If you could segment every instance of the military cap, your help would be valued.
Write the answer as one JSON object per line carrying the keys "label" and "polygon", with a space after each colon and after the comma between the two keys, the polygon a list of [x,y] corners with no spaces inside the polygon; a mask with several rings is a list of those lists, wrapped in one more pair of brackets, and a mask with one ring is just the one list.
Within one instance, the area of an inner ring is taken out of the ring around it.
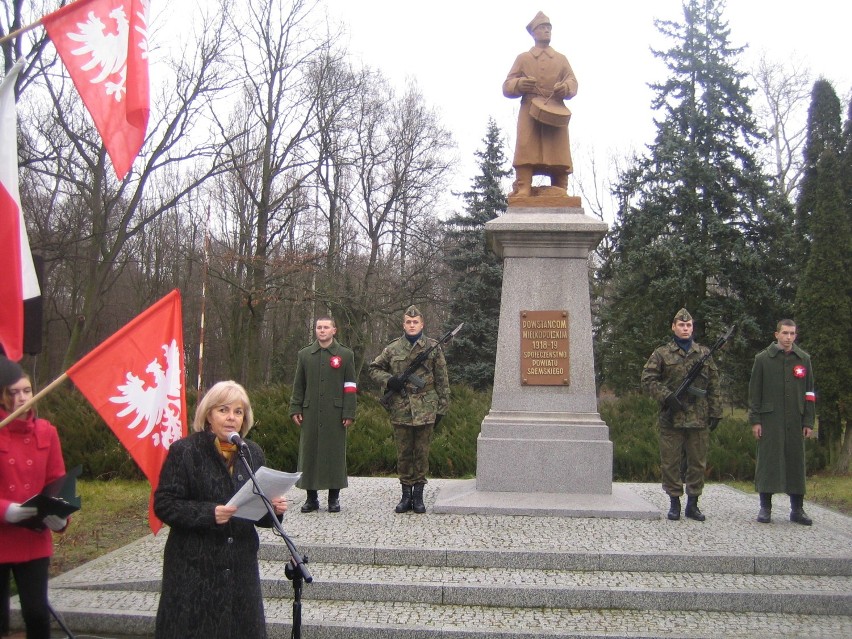
{"label": "military cap", "polygon": [[405,316],[414,317],[422,317],[422,315],[418,308],[414,305],[410,305],[406,310],[404,314]]}
{"label": "military cap", "polygon": [[529,24],[527,25],[526,30],[532,35],[535,28],[543,24],[551,24],[550,20],[543,12],[539,11]]}
{"label": "military cap", "polygon": [[0,354],[0,388],[12,385],[24,377],[24,372],[20,365]]}
{"label": "military cap", "polygon": [[673,323],[680,321],[686,322],[693,321],[692,317],[686,308],[681,308],[676,314],[673,319]]}

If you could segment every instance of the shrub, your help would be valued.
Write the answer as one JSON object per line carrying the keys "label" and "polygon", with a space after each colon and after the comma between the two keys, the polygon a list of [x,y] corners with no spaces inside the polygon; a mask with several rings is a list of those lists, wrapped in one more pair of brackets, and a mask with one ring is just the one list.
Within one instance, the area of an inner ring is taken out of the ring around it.
{"label": "shrub", "polygon": [[639,482],[660,481],[660,465],[657,417],[657,403],[651,398],[637,394],[630,394],[623,398],[600,402],[599,410],[601,417],[609,427],[610,439],[613,443],[613,477],[615,481],[635,481]]}
{"label": "shrub", "polygon": [[[67,468],[82,464],[84,478],[142,479],[141,472],[116,437],[81,394],[71,387],[62,387],[39,401],[39,414],[58,426]],[[631,394],[621,398],[600,400],[600,416],[608,425],[613,447],[613,476],[616,481],[655,482],[660,480],[657,410],[656,402],[645,395]],[[465,385],[453,385],[449,412],[436,430],[430,452],[430,473],[433,477],[458,478],[475,476],[477,439],[482,421],[491,406],[490,392],[476,391]],[[396,451],[389,417],[372,393],[363,391],[359,393],[356,423],[348,435],[348,471],[352,476],[392,476],[396,474]],[[280,384],[249,391],[255,415],[255,426],[250,435],[264,450],[270,467],[292,472],[297,466],[299,431],[289,417],[290,387]],[[708,457],[707,479],[717,481],[750,481],[754,476],[756,447],[743,411],[736,411],[724,419],[712,435]],[[810,473],[826,468],[826,454],[815,439],[806,444],[807,469]],[[195,413],[196,393],[187,392],[188,415]]]}

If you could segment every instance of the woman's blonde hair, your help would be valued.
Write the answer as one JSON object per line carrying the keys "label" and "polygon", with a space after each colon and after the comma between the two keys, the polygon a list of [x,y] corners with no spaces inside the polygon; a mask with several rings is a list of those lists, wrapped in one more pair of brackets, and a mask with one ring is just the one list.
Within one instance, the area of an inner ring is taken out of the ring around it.
{"label": "woman's blonde hair", "polygon": [[244,387],[234,381],[229,380],[219,382],[213,385],[198,403],[192,426],[193,431],[200,432],[208,428],[207,417],[210,411],[216,407],[238,401],[243,404],[245,413],[240,432],[241,437],[247,435],[253,425],[253,414],[248,395]]}

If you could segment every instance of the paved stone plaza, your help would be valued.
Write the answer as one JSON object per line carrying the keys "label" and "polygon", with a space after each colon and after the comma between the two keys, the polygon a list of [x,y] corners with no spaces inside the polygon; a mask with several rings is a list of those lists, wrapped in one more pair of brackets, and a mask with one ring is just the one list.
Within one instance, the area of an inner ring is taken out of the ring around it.
{"label": "paved stone plaza", "polygon": [[[757,497],[717,484],[709,485],[700,504],[708,521],[669,521],[663,516],[669,502],[657,484],[622,484],[659,508],[660,519],[566,518],[498,515],[394,514],[399,485],[395,479],[350,478],[350,487],[341,492],[342,513],[325,513],[324,493],[320,493],[323,510],[306,515],[298,512],[305,493],[295,489],[285,528],[300,550],[309,555],[314,582],[304,587],[302,616],[304,637],[510,637],[514,636],[605,637],[852,637],[852,518],[806,502],[806,509],[816,522],[809,528],[789,522],[785,496],[776,497],[773,524],[756,523]],[[156,537],[149,536],[51,580],[51,601],[76,633],[103,636],[150,636],[157,604],[164,532]],[[262,532],[261,567],[270,637],[288,637],[292,611],[292,585],[284,575],[285,548],[268,530]],[[426,486],[427,506],[433,505],[438,490],[452,486],[453,480],[433,480]]]}

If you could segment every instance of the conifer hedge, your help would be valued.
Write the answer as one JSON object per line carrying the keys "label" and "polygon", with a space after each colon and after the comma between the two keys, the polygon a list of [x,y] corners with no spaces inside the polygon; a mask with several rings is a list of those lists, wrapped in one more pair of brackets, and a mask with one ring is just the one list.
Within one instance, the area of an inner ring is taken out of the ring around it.
{"label": "conifer hedge", "polygon": [[[74,388],[59,388],[39,402],[39,414],[58,426],[67,467],[83,464],[83,477],[93,479],[143,479],[142,474],[118,440],[83,397]],[[614,481],[655,482],[660,478],[656,406],[654,401],[642,395],[631,394],[619,399],[600,401],[600,416],[609,426],[614,448],[613,471]],[[451,408],[435,432],[430,454],[430,476],[460,479],[474,477],[476,470],[476,445],[481,423],[490,408],[490,393],[477,391],[462,385],[452,386]],[[387,414],[370,391],[359,393],[357,419],[349,434],[348,449],[348,469],[351,476],[394,476],[396,456],[391,427]],[[249,436],[263,447],[269,467],[289,471],[296,471],[299,431],[289,418],[290,387],[277,385],[250,392],[256,425]],[[711,436],[707,475],[708,480],[751,480],[754,476],[755,446],[750,430],[741,411],[723,419],[719,427]],[[825,468],[825,458],[816,441],[809,441],[806,448],[808,470],[812,472]],[[193,392],[187,398],[189,415],[193,415],[196,398]]]}

